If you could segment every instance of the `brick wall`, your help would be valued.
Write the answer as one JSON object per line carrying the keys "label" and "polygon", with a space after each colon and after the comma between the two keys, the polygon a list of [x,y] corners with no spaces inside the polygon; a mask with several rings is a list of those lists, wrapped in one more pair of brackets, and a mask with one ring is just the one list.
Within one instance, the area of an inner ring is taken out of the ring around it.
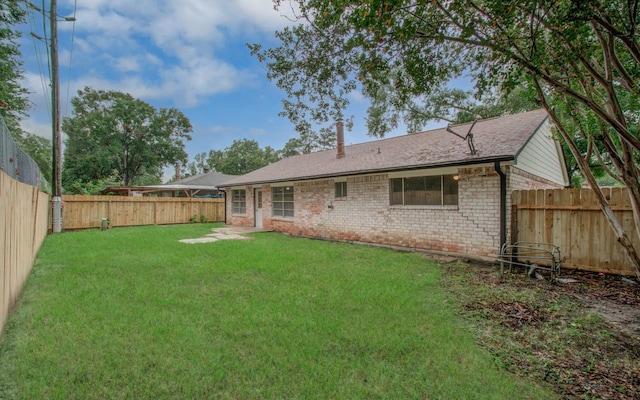
{"label": "brick wall", "polygon": [[551,189],[559,189],[565,187],[558,184],[531,174],[512,166],[506,168],[509,172],[507,175],[508,179],[507,184],[510,191],[517,190]]}
{"label": "brick wall", "polygon": [[[335,198],[335,181],[330,179],[296,182],[294,186],[294,218],[271,217],[271,186],[263,185],[263,225],[265,229],[306,236],[383,244],[480,257],[495,257],[499,251],[499,217],[500,179],[492,166],[459,169],[459,197],[458,206],[389,206],[389,176],[385,174],[347,177],[347,198]],[[515,168],[505,167],[509,184],[516,189],[554,187],[558,185],[539,179]],[[247,192],[247,214],[233,216],[229,200],[227,206],[227,222],[233,225],[254,226],[253,187],[248,187]]]}
{"label": "brick wall", "polygon": [[243,214],[233,214],[232,203],[232,189],[227,189],[226,196],[226,223],[230,225],[251,227],[254,226],[254,189],[251,185],[246,188],[246,212]]}

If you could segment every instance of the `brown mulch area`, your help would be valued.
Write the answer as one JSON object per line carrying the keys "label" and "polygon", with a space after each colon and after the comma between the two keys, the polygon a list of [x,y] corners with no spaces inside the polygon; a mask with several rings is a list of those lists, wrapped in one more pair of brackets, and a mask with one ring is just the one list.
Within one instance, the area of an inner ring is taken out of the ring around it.
{"label": "brown mulch area", "polygon": [[563,399],[640,399],[640,286],[634,278],[563,269],[558,277],[572,280],[576,282],[551,284],[548,280],[529,279],[524,272],[508,274],[501,280],[496,266],[490,265],[457,263],[445,266],[447,287],[461,302],[460,312],[478,331],[479,343],[489,349],[509,371],[549,386]]}

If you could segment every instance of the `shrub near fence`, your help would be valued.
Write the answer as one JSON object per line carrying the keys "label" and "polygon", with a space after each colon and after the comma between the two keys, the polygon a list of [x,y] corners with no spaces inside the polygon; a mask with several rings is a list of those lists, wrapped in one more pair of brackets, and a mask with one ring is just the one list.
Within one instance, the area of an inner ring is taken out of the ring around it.
{"label": "shrub near fence", "polygon": [[[544,242],[553,244],[560,247],[561,255],[564,260],[563,267],[592,271],[628,275],[634,274],[625,250],[618,242],[591,189],[557,189],[548,190],[514,191],[512,195],[512,241]],[[608,199],[614,213],[636,247],[640,249],[640,240],[635,232],[634,221],[629,197],[626,188],[603,188],[604,194]]]}
{"label": "shrub near fence", "polygon": [[101,196],[62,195],[63,205],[62,226],[64,230],[94,228],[100,227],[102,218],[107,218],[111,227],[126,226],[180,224],[193,222],[194,216],[199,223],[203,219],[209,222],[215,222],[224,221],[224,199],[193,198],[151,197]]}
{"label": "shrub near fence", "polygon": [[0,220],[3,224],[0,228],[0,245],[3,249],[0,255],[0,332],[4,325],[9,313],[13,307],[21,289],[31,270],[37,253],[47,233],[50,196],[40,191],[38,187],[20,183],[0,170]]}

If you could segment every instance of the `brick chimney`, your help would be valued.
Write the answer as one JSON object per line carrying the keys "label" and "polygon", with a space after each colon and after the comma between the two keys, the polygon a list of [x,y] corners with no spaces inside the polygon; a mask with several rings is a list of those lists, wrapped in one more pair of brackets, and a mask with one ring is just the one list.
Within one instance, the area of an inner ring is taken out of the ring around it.
{"label": "brick chimney", "polygon": [[336,159],[340,159],[345,157],[344,144],[344,126],[342,122],[338,122],[336,125],[337,141],[337,150]]}

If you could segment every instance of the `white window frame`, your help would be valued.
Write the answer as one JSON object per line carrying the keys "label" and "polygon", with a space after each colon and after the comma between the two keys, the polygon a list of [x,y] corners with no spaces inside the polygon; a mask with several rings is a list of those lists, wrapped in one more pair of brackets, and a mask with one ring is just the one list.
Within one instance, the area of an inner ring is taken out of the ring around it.
{"label": "white window frame", "polygon": [[246,189],[232,189],[232,214],[239,215],[246,214]]}
{"label": "white window frame", "polygon": [[[421,175],[394,177],[390,177],[389,182],[389,204],[392,206],[418,206],[439,207],[458,206],[459,202],[459,198],[457,174],[427,175],[423,174]],[[440,194],[439,203],[412,204],[408,204],[406,185],[408,179],[425,178],[423,179],[432,178],[440,178],[439,187]],[[451,176],[451,181],[456,182],[455,189],[455,202],[451,204],[445,204],[445,179],[449,178]],[[402,185],[401,189],[402,197],[400,201],[397,201],[394,197],[394,182]]]}
{"label": "white window frame", "polygon": [[271,191],[272,209],[272,217],[289,218],[294,218],[294,204],[295,206],[294,188],[292,184],[287,186],[282,186],[272,187]]}

